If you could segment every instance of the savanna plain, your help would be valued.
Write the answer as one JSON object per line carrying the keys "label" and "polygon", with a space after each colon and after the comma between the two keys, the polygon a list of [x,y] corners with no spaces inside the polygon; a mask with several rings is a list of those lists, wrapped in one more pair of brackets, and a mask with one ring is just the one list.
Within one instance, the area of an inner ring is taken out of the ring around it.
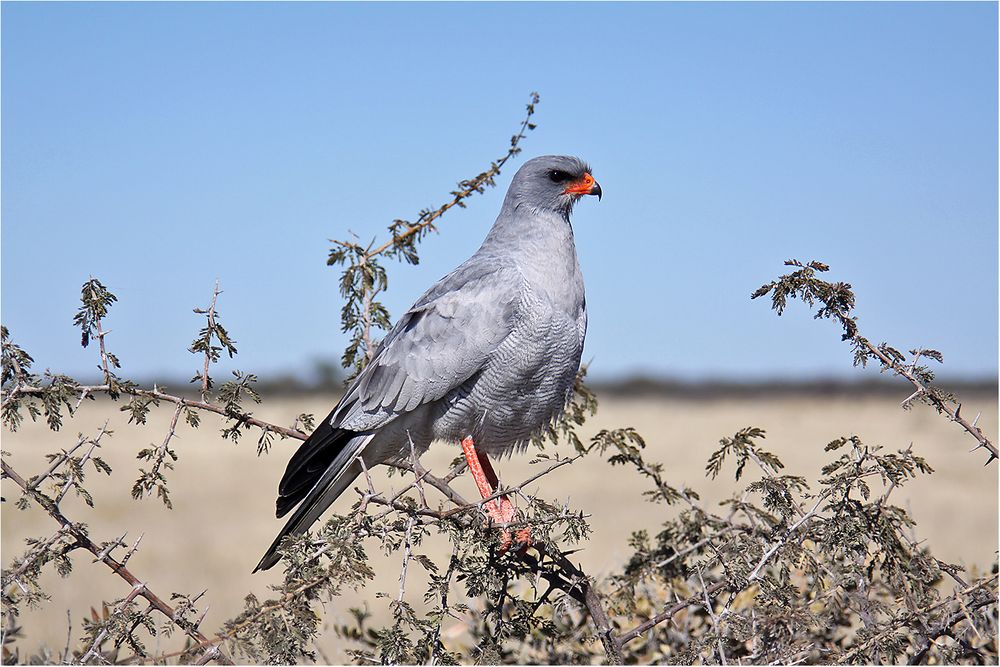
{"label": "savanna plain", "polygon": [[[197,431],[181,423],[173,445],[180,459],[167,474],[174,509],[167,509],[155,496],[134,501],[129,493],[140,466],[135,452],[162,441],[172,413],[170,405],[154,409],[146,426],[129,425],[118,405],[105,399],[89,402],[56,433],[30,421],[17,433],[3,433],[3,450],[10,452],[9,463],[24,476],[36,475],[46,468],[45,454],[73,446],[78,433],[94,436],[107,418],[114,436],[103,441],[99,454],[115,469],[110,478],[88,471],[88,485],[96,504],[92,510],[76,497],[63,502],[63,510],[72,520],[86,523],[95,541],[111,540],[127,532],[127,542],[145,534],[128,567],[159,596],[208,590],[200,602],[211,606],[201,627],[210,637],[222,622],[238,614],[248,592],[266,599],[269,585],[281,579],[281,567],[251,576],[251,570],[282,524],[273,515],[276,485],[298,440],[276,440],[269,453],[258,457],[253,430],[236,445],[220,437],[221,420],[207,414]],[[996,561],[998,538],[998,464],[986,466],[983,451],[968,453],[975,441],[959,427],[922,405],[900,409],[908,387],[899,386],[899,397],[848,392],[830,396],[785,394],[699,399],[653,395],[634,397],[600,393],[600,409],[580,431],[585,440],[600,429],[633,426],[646,438],[646,460],[663,463],[668,484],[695,489],[709,507],[723,501],[756,477],[753,470],[738,484],[733,482],[731,464],[715,481],[705,478],[705,462],[720,440],[747,425],[766,429],[764,448],[780,456],[789,474],[799,474],[814,482],[833,455],[822,450],[831,439],[856,434],[867,444],[893,451],[912,446],[937,472],[919,478],[892,494],[895,503],[908,507],[917,521],[915,533],[938,557],[976,572],[988,571]],[[655,535],[661,522],[682,508],[646,503],[634,471],[614,468],[595,453],[529,484],[527,491],[590,515],[591,537],[570,557],[597,579],[619,568],[629,555],[628,535],[643,528]],[[126,596],[129,586],[80,550],[73,555],[74,571],[65,581],[49,570],[42,580],[52,598],[21,616],[23,650],[33,651],[43,644],[61,652],[70,634],[76,643],[90,609]],[[350,621],[349,607],[368,607],[374,625],[388,620],[387,599],[375,597],[380,591],[394,598],[399,591],[400,553],[369,552],[377,578],[358,592],[349,591],[325,605],[325,630],[316,647],[318,661],[335,663],[351,660],[333,627]],[[20,492],[9,480],[3,480],[2,561],[6,568],[26,549],[24,538],[49,536],[57,525],[36,506],[22,512],[14,506]],[[253,415],[273,423],[289,425],[303,411],[321,418],[337,400],[333,395],[266,397]],[[997,397],[994,390],[962,395],[964,416],[982,412],[979,424],[994,442],[997,432]],[[515,485],[538,471],[530,451],[496,463],[502,482]],[[459,447],[438,442],[421,462],[443,476]],[[410,482],[381,468],[373,472],[375,487],[386,492]],[[411,567],[407,595],[419,606],[425,576],[420,567]],[[444,538],[427,541],[422,550],[440,563],[446,563],[450,550]],[[443,641],[467,642],[461,618],[450,621]],[[465,474],[455,483],[466,498],[476,497],[473,481]],[[177,637],[148,640],[150,650],[177,646]],[[348,492],[333,507],[345,512],[358,496]],[[430,503],[437,504],[436,492],[428,491]]]}

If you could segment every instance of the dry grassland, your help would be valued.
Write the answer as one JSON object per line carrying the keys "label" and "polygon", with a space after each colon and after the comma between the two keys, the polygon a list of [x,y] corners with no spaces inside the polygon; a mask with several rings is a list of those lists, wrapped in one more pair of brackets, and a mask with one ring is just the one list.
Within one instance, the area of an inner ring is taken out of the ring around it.
{"label": "dry grassland", "polygon": [[[145,532],[141,548],[128,567],[164,599],[173,591],[193,593],[208,589],[204,599],[212,606],[202,627],[209,635],[223,621],[237,614],[248,591],[266,598],[268,585],[280,579],[280,568],[251,577],[250,571],[281,525],[273,516],[275,486],[296,441],[278,441],[269,455],[257,458],[252,434],[237,446],[218,437],[219,422],[207,416],[197,432],[183,426],[174,445],[180,457],[175,470],[168,472],[174,508],[171,512],[154,498],[134,502],[128,494],[139,467],[134,454],[141,448],[162,441],[171,412],[167,406],[153,412],[147,427],[128,426],[116,406],[100,401],[87,406],[56,435],[37,423],[3,437],[3,449],[12,453],[9,462],[26,477],[45,468],[44,454],[72,444],[78,431],[93,435],[109,414],[114,435],[100,450],[115,471],[110,480],[91,475],[90,488],[97,504],[93,511],[76,499],[64,503],[65,514],[90,526],[93,538],[106,541],[127,532],[130,540]],[[894,450],[912,445],[938,472],[895,492],[896,503],[909,504],[918,523],[917,532],[940,558],[983,570],[995,563],[998,537],[998,481],[996,464],[984,468],[982,451],[969,455],[973,439],[924,405],[907,412],[889,398],[763,398],[701,401],[603,398],[598,416],[589,421],[584,433],[627,425],[635,426],[648,440],[647,459],[665,463],[667,481],[676,486],[687,485],[699,492],[706,503],[715,504],[735,491],[731,476],[712,482],[704,478],[704,463],[720,438],[752,424],[767,430],[766,448],[780,455],[788,472],[816,479],[819,467],[829,459],[822,446],[841,435],[859,434],[866,443]],[[631,471],[610,467],[595,456],[559,470],[535,484],[543,498],[564,500],[591,515],[592,539],[574,556],[591,575],[599,577],[617,568],[627,557],[626,537],[642,527],[654,532],[659,522],[679,509],[645,503],[640,493],[646,489]],[[47,573],[52,600],[23,616],[26,650],[45,643],[62,649],[67,637],[67,609],[77,638],[81,633],[81,620],[91,607],[126,595],[127,585],[81,552],[74,557],[75,571],[66,581]],[[55,523],[36,508],[22,512],[6,501],[2,508],[2,546],[4,567],[24,550],[24,537],[51,535]],[[377,620],[385,618],[385,600],[375,600],[375,592],[397,593],[398,555],[386,558],[373,554],[378,576],[366,589],[327,606],[327,622],[345,619],[348,607],[367,601]],[[329,396],[303,400],[271,399],[255,410],[255,415],[274,423],[289,424],[300,411],[324,415],[334,400]],[[964,415],[983,414],[980,424],[993,439],[997,433],[997,396],[965,396]],[[535,472],[527,454],[497,465],[504,482],[515,483]],[[440,473],[460,450],[439,443],[424,459],[425,465]],[[338,661],[346,659],[333,632],[326,632],[319,646],[321,660]],[[419,574],[413,574],[408,588],[415,603],[420,600]],[[11,482],[3,481],[3,495],[9,502],[19,496]],[[476,493],[470,478],[457,481],[469,499]],[[399,487],[402,481],[379,474],[380,484]],[[345,510],[355,499],[344,496],[335,507]],[[444,553],[444,544],[430,543],[427,551]],[[456,621],[450,636],[461,634],[461,624]]]}

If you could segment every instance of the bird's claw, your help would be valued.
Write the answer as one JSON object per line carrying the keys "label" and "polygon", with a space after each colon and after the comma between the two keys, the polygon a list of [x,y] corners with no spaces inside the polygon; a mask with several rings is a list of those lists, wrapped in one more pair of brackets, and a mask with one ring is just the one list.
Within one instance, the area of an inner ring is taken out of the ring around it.
{"label": "bird's claw", "polygon": [[[505,496],[500,497],[486,504],[487,511],[493,521],[498,524],[508,524],[517,519],[517,511],[512,502]],[[524,527],[517,530],[513,538],[510,531],[505,528],[501,530],[501,545],[498,553],[502,555],[508,551],[515,542],[519,545],[519,552],[533,545],[530,527]]]}
{"label": "bird's claw", "polygon": [[501,534],[501,545],[498,551],[498,555],[502,555],[506,553],[516,541],[518,545],[517,549],[517,553],[522,553],[527,549],[533,545],[530,528],[526,527],[518,530],[513,540],[509,531],[503,530]]}

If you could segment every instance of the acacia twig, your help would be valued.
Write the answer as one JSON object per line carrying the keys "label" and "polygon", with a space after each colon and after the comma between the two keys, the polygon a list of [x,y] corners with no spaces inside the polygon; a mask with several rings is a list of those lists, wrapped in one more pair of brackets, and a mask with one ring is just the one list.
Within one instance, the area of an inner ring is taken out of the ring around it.
{"label": "acacia twig", "polygon": [[530,102],[527,106],[527,113],[520,125],[518,132],[512,137],[509,148],[504,156],[492,163],[488,169],[472,179],[462,182],[465,187],[453,193],[453,198],[433,211],[428,211],[421,214],[415,223],[407,223],[405,231],[398,233],[394,232],[392,238],[376,248],[366,253],[367,259],[379,255],[391,248],[429,228],[433,229],[433,222],[455,206],[464,206],[463,201],[475,193],[481,193],[485,185],[492,185],[495,178],[500,175],[501,170],[508,160],[520,153],[519,142],[526,137],[526,132],[531,126],[531,119],[539,100],[538,93],[532,93]]}
{"label": "acacia twig", "polygon": [[[816,272],[826,272],[830,267],[820,262],[804,263],[793,259],[785,262],[786,266],[795,266],[798,270],[760,287],[751,295],[753,299],[772,293],[772,307],[780,315],[784,310],[788,297],[799,297],[810,306],[819,300],[823,305],[816,314],[817,318],[822,317],[831,318],[838,322],[844,330],[844,340],[851,340],[861,351],[856,356],[856,364],[867,355],[878,359],[883,366],[909,381],[916,391],[904,401],[904,405],[921,396],[974,437],[980,443],[975,449],[984,448],[989,452],[988,464],[1000,457],[997,448],[974,423],[969,423],[961,414],[961,403],[956,403],[956,408],[952,409],[947,400],[917,376],[917,360],[922,356],[935,356],[940,361],[940,353],[923,349],[913,350],[914,360],[909,368],[901,362],[902,354],[885,346],[877,346],[860,334],[856,319],[850,314],[854,307],[854,296],[849,284],[841,283],[831,284],[816,277]],[[897,358],[890,357],[886,350],[891,351]]]}
{"label": "acacia twig", "polygon": [[[588,576],[561,554],[555,555],[549,554],[560,571],[544,568],[541,560],[536,559],[525,550],[512,553],[515,557],[544,578],[554,587],[562,591],[582,604],[587,610],[594,624],[610,664],[623,664],[624,660],[621,651],[622,644],[616,641],[610,621],[598,595],[592,586]],[[473,508],[477,508],[489,499],[484,499],[479,503],[469,503],[447,483],[429,472],[425,472],[422,479],[440,491],[451,501],[460,506],[443,514],[442,518],[449,518],[462,511],[468,511]],[[521,488],[553,470],[577,459],[579,455],[560,461],[526,480],[516,487],[493,495],[502,495]],[[398,461],[391,463],[396,467],[410,469],[408,463]]]}
{"label": "acacia twig", "polygon": [[[164,392],[155,387],[151,390],[138,388],[118,387],[115,390],[125,394],[163,401],[227,417],[231,416],[224,406]],[[287,437],[304,441],[309,435],[298,430],[270,423],[252,416],[243,416],[244,423],[263,429],[266,429]],[[106,384],[101,385],[74,385],[74,391],[93,393],[109,393],[113,389]],[[49,389],[45,387],[33,386],[27,386],[13,389],[18,395],[39,396],[48,393]]]}
{"label": "acacia twig", "polygon": [[[425,234],[435,229],[435,222],[453,208],[466,206],[465,200],[495,184],[495,180],[506,163],[521,151],[520,142],[534,126],[531,121],[540,97],[533,92],[526,107],[526,114],[503,156],[492,162],[488,168],[476,176],[458,183],[458,189],[451,192],[451,199],[434,209],[422,209],[414,222],[398,219],[389,226],[390,238],[378,245],[374,239],[366,246],[353,241],[333,240],[335,247],[330,253],[328,265],[350,262],[341,280],[341,291],[346,300],[342,313],[342,327],[344,331],[353,331],[353,338],[343,358],[343,365],[348,368],[355,364],[358,371],[374,357],[376,345],[371,333],[375,326],[387,327],[388,313],[374,298],[387,287],[387,278],[384,270],[377,261],[380,256],[401,257],[412,264],[419,261],[415,243]],[[359,360],[358,353],[362,347],[363,351]]]}
{"label": "acacia twig", "polygon": [[[988,590],[990,595],[974,602],[975,608],[997,603],[997,580],[996,576],[983,580],[929,606],[922,611],[926,614],[952,603],[960,598],[982,590]],[[917,615],[913,612],[908,612],[893,621],[890,626],[874,636],[868,637],[865,641],[838,657],[837,664],[844,664],[853,662],[856,658],[862,655],[869,646],[906,627],[916,619]],[[949,618],[950,622],[942,625],[947,628],[964,619],[964,614],[957,612]]]}
{"label": "acacia twig", "polygon": [[[109,433],[107,429],[109,423],[107,419],[100,429],[96,437],[90,440],[91,446],[86,453],[80,460],[79,467],[82,470],[96,448],[100,446],[99,442],[103,436]],[[59,492],[59,494],[55,501],[57,508],[72,486],[77,484],[77,478],[71,478],[66,480]],[[66,461],[70,457],[66,457]]]}
{"label": "acacia twig", "polygon": [[[4,461],[0,461],[3,475],[10,479],[35,501],[54,519],[74,537],[77,545],[89,551],[134,589],[141,588],[136,594],[142,597],[198,644],[208,642],[207,637],[178,619],[175,609],[155,594],[121,563],[93,542],[79,526],[67,518],[52,499],[36,490],[30,489],[26,480]],[[220,652],[216,657],[221,663],[229,665],[233,664],[225,654]]]}
{"label": "acacia twig", "polygon": [[86,443],[88,439],[80,432],[76,443],[69,451],[64,451],[62,455],[54,459],[51,465],[41,474],[30,479],[29,488],[31,490],[35,489],[58,469],[62,465],[69,459],[76,450]]}
{"label": "acacia twig", "polygon": [[[209,368],[212,360],[211,355],[211,345],[207,345],[204,354],[204,360],[203,371],[201,381],[201,396],[203,401],[207,401],[210,388],[210,384]],[[209,337],[215,329],[215,310],[218,297],[221,293],[220,288],[220,282],[216,280],[210,305],[206,312],[208,325]]]}

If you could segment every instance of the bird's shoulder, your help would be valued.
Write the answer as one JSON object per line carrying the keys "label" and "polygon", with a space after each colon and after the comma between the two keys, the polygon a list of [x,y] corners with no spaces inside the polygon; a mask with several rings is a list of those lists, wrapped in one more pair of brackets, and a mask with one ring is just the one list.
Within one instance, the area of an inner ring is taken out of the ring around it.
{"label": "bird's shoulder", "polygon": [[523,299],[523,278],[515,268],[501,261],[466,262],[437,282],[401,316],[394,327],[376,349],[371,361],[350,386],[334,416],[337,423],[349,422],[358,412],[383,414],[386,419],[411,410],[424,403],[439,399],[483,368],[490,356],[513,331]]}
{"label": "bird's shoulder", "polygon": [[483,291],[494,295],[498,298],[508,300],[523,292],[526,287],[525,277],[516,264],[508,258],[477,254],[433,284],[421,297],[416,300],[410,310],[425,308],[436,303],[456,299],[466,299]]}

